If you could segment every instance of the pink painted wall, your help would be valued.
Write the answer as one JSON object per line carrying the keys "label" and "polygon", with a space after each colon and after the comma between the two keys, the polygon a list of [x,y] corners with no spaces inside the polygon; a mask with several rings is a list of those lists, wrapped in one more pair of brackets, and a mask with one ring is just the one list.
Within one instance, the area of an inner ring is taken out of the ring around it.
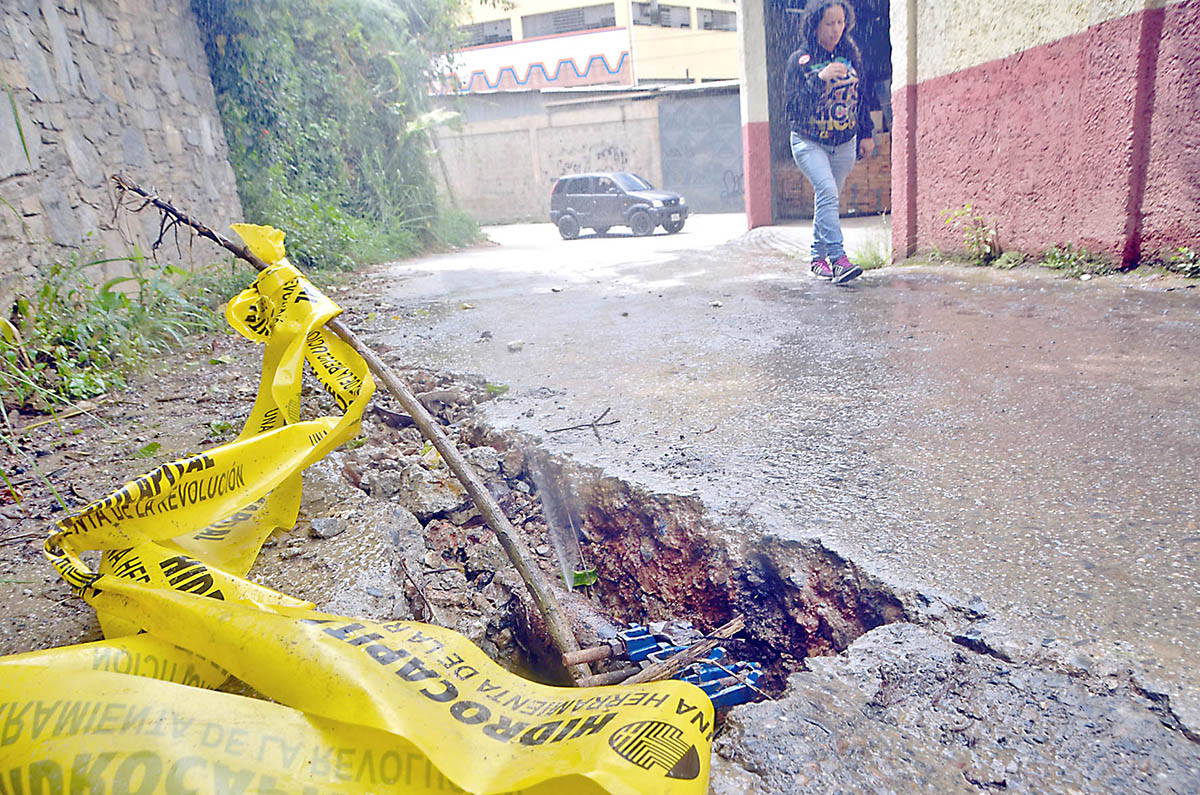
{"label": "pink painted wall", "polygon": [[770,133],[769,122],[749,122],[743,125],[744,181],[744,193],[748,228],[752,229],[759,226],[769,225],[774,223],[771,168]]}
{"label": "pink painted wall", "polygon": [[1180,245],[1200,245],[1200,0],[1190,0],[1097,24],[1073,36],[1005,58],[897,90],[894,95],[893,187],[894,239],[898,253],[917,248],[963,249],[962,237],[944,222],[942,212],[970,203],[996,224],[1004,248],[1034,254],[1068,241],[1131,262]]}

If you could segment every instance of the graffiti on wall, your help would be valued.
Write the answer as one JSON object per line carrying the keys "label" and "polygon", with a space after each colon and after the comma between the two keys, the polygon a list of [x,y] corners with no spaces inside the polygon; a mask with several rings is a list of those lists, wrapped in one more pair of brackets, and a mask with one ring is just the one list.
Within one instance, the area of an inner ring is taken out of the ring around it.
{"label": "graffiti on wall", "polygon": [[741,203],[744,199],[744,173],[742,168],[738,167],[737,171],[730,169],[725,170],[722,177],[722,191],[720,195],[721,205]]}
{"label": "graffiti on wall", "polygon": [[551,176],[592,171],[624,171],[629,169],[630,157],[626,150],[616,145],[609,145],[597,149],[558,157],[553,163]]}

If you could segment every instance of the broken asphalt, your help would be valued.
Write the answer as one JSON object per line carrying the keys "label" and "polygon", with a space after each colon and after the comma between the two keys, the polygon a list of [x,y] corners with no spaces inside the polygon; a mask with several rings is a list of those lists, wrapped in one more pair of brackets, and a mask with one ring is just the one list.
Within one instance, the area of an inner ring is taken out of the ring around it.
{"label": "broken asphalt", "polygon": [[[1127,677],[1133,693],[1151,705],[1170,699],[1168,725],[1195,738],[1200,730],[1200,620],[1200,514],[1190,473],[1200,453],[1200,291],[1169,277],[1138,273],[1080,281],[1026,266],[1009,272],[946,265],[886,267],[838,288],[807,274],[805,226],[744,230],[744,216],[693,217],[679,236],[561,239],[547,223],[488,229],[494,245],[377,269],[365,284],[377,315],[404,321],[373,324],[369,337],[416,365],[477,375],[509,390],[483,407],[489,423],[537,438],[543,447],[655,492],[698,496],[725,533],[742,538],[815,539],[896,588],[911,619],[932,635],[915,638],[909,672],[947,655],[939,640],[953,638],[998,660],[1086,677]],[[954,780],[968,789],[995,786],[1014,770],[999,754],[994,765]],[[879,218],[847,223],[850,251],[884,236]],[[1197,774],[1194,765],[1146,785],[1187,788]],[[556,431],[589,422],[607,410],[604,427]],[[819,781],[801,770],[789,782]]]}

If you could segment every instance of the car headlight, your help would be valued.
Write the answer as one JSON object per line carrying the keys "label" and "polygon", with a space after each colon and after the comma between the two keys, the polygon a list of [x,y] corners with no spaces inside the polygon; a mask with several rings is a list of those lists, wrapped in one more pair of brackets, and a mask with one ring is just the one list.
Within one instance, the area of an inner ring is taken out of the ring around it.
{"label": "car headlight", "polygon": [[680,196],[678,203],[680,205],[686,205],[686,199],[684,196]]}
{"label": "car headlight", "polygon": [[656,200],[652,200],[652,206],[656,208],[660,208],[664,206],[662,201],[660,200],[654,199]]}

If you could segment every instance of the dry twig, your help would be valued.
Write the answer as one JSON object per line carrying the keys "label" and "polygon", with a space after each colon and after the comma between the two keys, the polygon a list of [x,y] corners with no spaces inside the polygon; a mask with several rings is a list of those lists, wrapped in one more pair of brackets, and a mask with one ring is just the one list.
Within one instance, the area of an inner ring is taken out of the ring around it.
{"label": "dry twig", "polygon": [[601,414],[589,422],[561,428],[553,429],[546,429],[545,433],[555,433],[589,428],[593,430],[598,440],[600,440],[599,427],[611,426],[620,422],[619,419],[606,422],[600,422],[610,411],[611,407],[604,410]]}

